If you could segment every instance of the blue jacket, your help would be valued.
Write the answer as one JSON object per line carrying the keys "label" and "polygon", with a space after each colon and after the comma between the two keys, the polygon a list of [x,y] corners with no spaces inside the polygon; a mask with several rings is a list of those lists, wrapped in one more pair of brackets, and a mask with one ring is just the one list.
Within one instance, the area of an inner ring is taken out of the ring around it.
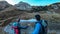
{"label": "blue jacket", "polygon": [[45,28],[47,25],[46,21],[45,20],[41,20],[37,22],[35,26],[35,28],[32,34],[47,34],[47,30],[46,32]]}
{"label": "blue jacket", "polygon": [[[42,31],[41,26],[41,24],[39,23],[37,23],[34,30],[32,34],[37,34]],[[40,31],[39,32],[39,30],[40,30]]]}

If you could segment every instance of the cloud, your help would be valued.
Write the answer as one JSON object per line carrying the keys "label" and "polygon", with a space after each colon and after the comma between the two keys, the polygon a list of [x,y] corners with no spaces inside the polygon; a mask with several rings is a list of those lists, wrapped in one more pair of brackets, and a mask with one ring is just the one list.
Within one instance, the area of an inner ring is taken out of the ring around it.
{"label": "cloud", "polygon": [[14,5],[16,3],[12,0],[4,0],[6,1],[10,4]]}

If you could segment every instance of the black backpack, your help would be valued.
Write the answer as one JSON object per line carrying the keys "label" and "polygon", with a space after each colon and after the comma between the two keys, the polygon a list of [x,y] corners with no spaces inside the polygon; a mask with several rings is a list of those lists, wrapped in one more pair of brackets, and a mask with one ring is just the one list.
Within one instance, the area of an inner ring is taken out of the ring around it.
{"label": "black backpack", "polygon": [[41,20],[39,21],[41,25],[41,30],[43,31],[40,31],[40,29],[38,34],[47,34],[47,31],[45,29],[47,28],[47,21],[44,20],[44,22],[46,25],[45,27],[42,23],[43,23],[43,20]]}

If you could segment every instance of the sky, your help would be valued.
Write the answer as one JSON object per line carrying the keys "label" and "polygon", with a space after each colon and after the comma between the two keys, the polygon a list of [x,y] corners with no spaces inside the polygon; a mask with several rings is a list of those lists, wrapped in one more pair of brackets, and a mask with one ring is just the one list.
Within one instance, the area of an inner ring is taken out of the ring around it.
{"label": "sky", "polygon": [[25,2],[31,5],[38,6],[44,6],[52,4],[58,2],[60,2],[60,0],[4,0],[13,5],[14,5],[20,2],[21,1]]}
{"label": "sky", "polygon": [[5,0],[0,0],[0,1],[4,1]]}

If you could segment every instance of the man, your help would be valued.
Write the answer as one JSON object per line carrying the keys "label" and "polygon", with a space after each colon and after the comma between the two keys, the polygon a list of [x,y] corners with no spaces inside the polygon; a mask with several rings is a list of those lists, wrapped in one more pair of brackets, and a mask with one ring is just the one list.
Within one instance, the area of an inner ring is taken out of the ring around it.
{"label": "man", "polygon": [[47,21],[44,20],[44,23],[43,20],[42,21],[40,15],[35,15],[35,17],[37,21],[35,27],[35,28],[32,34],[47,34]]}
{"label": "man", "polygon": [[25,29],[29,27],[28,26],[22,27],[21,28],[19,21],[20,23],[20,19],[16,22],[14,22],[12,27],[14,30],[15,34],[21,34],[21,29]]}

